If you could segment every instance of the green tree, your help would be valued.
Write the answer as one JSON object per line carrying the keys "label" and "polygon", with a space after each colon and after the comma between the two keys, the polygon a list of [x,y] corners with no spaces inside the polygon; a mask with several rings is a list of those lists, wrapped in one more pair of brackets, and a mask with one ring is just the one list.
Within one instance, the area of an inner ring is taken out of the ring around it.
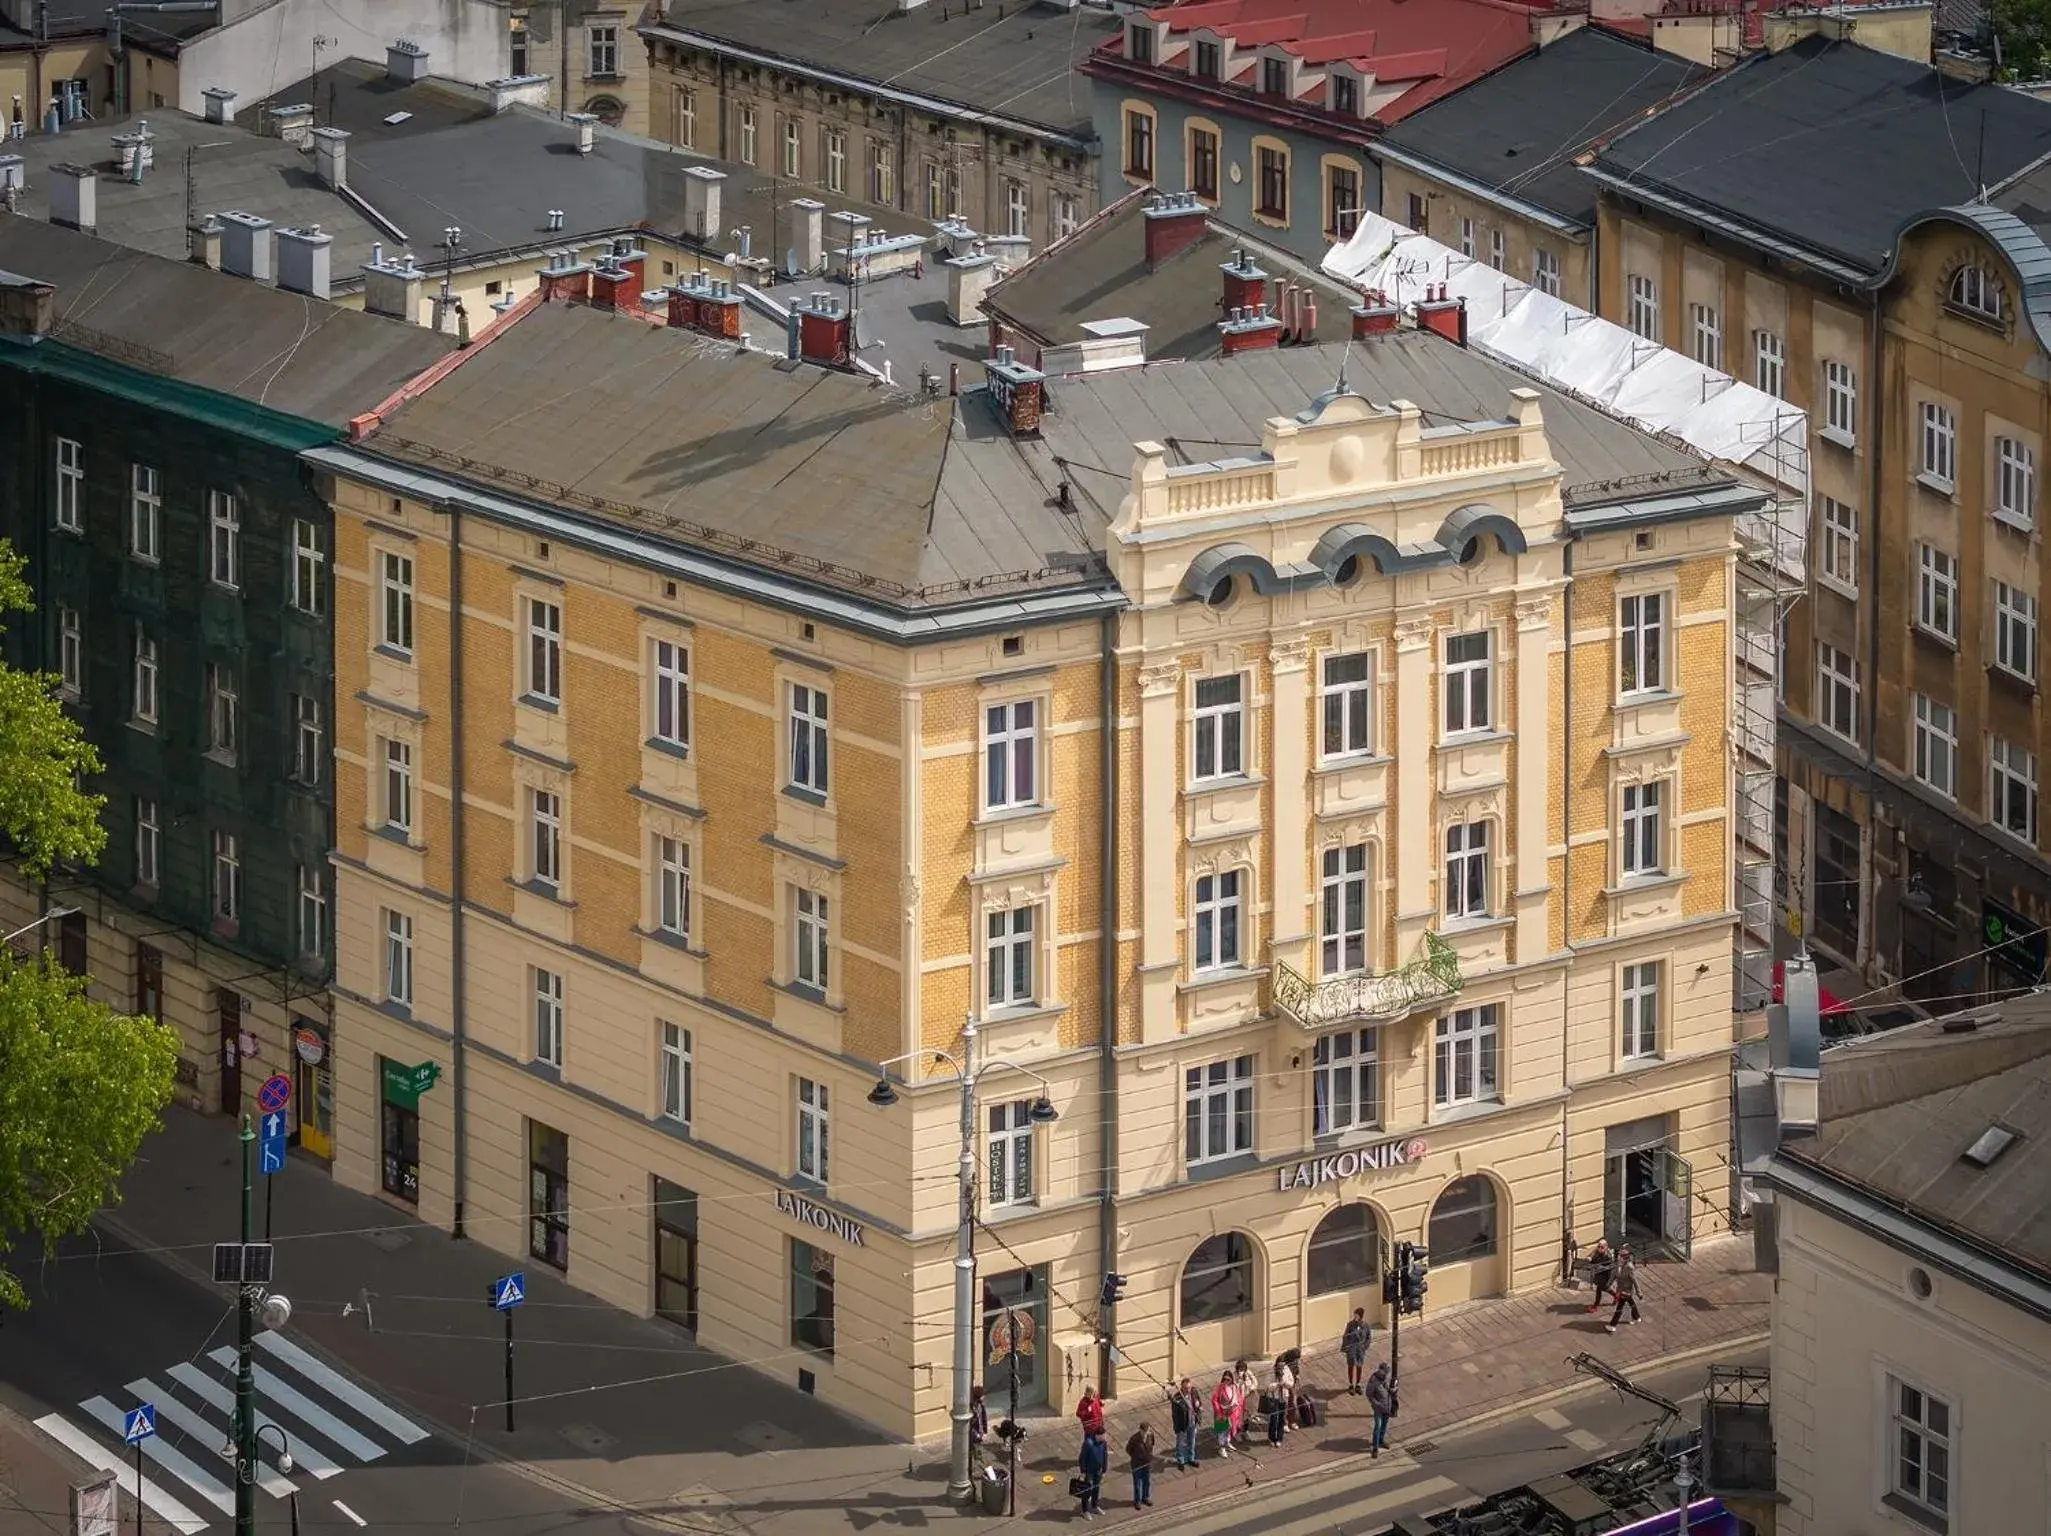
{"label": "green tree", "polygon": [[2051,0],[1988,0],[1987,17],[1998,44],[2001,78],[2008,80],[2033,80],[2043,78],[2051,68]]}
{"label": "green tree", "polygon": [[[39,1238],[46,1252],[61,1238],[84,1230],[93,1214],[118,1196],[118,1182],[170,1098],[178,1052],[176,1032],[154,1019],[124,1016],[86,996],[84,979],[66,973],[46,946],[27,959],[0,945],[0,1305],[26,1306],[26,1293],[5,1262],[25,1236]],[[99,816],[105,800],[81,787],[102,765],[92,746],[53,695],[54,677],[0,665],[0,829],[13,841],[24,873],[40,880],[56,862],[95,862],[106,842]],[[23,559],[0,539],[0,615],[34,610]]]}

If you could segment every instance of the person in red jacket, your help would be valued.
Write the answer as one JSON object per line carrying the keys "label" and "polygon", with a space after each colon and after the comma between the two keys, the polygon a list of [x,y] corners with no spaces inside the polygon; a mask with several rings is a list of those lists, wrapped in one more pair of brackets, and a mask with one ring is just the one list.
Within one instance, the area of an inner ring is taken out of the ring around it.
{"label": "person in red jacket", "polygon": [[1075,1413],[1085,1435],[1105,1433],[1105,1418],[1103,1404],[1092,1384],[1086,1387]]}

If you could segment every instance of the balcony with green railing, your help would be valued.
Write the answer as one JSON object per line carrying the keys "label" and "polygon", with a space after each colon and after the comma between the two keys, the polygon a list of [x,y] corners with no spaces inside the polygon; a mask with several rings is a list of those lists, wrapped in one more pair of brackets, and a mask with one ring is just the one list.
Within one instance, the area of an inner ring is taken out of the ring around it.
{"label": "balcony with green railing", "polygon": [[1272,1006],[1293,1018],[1305,1031],[1320,1031],[1352,1024],[1394,1021],[1459,994],[1464,984],[1455,948],[1436,934],[1426,931],[1416,956],[1398,969],[1377,974],[1345,975],[1316,982],[1277,958],[1272,967],[1270,985]]}

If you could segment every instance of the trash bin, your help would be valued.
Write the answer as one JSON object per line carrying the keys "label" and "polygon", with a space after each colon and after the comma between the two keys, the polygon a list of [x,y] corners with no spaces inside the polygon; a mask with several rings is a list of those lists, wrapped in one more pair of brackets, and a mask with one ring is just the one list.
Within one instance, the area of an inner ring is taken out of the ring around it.
{"label": "trash bin", "polygon": [[1008,1475],[1004,1469],[996,1467],[985,1468],[979,1487],[982,1510],[989,1515],[1003,1515],[1007,1512],[1009,1499]]}

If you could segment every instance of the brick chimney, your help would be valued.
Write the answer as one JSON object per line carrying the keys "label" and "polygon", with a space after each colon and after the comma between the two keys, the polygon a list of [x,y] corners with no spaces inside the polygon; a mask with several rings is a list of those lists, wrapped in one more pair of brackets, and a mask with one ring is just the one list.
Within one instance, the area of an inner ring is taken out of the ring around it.
{"label": "brick chimney", "polygon": [[1045,374],[1016,361],[1012,347],[998,346],[995,356],[985,362],[987,387],[1013,437],[1038,435],[1044,404]]}
{"label": "brick chimney", "polygon": [[1150,271],[1199,241],[1205,235],[1208,210],[1192,192],[1158,194],[1143,212],[1146,262]]}
{"label": "brick chimney", "polygon": [[641,284],[637,273],[608,253],[592,270],[590,276],[590,297],[595,305],[616,310],[634,311],[640,307]]}
{"label": "brick chimney", "polygon": [[574,250],[556,250],[548,253],[547,264],[539,271],[539,285],[545,302],[551,301],[590,298],[592,267],[578,260]]}
{"label": "brick chimney", "polygon": [[1243,248],[1238,248],[1220,269],[1223,274],[1223,291],[1222,308],[1228,314],[1235,310],[1260,308],[1267,300],[1268,274],[1253,263]]}
{"label": "brick chimney", "polygon": [[797,309],[799,337],[799,355],[803,360],[830,367],[846,367],[851,360],[850,318],[842,302],[830,293],[814,293],[806,305]]}
{"label": "brick chimney", "polygon": [[194,221],[188,228],[188,251],[190,260],[217,272],[222,262],[223,227],[215,215],[207,215]]}
{"label": "brick chimney", "polygon": [[55,286],[45,281],[9,275],[0,278],[0,332],[21,336],[47,336],[54,319]]}
{"label": "brick chimney", "polygon": [[272,133],[291,146],[302,149],[310,147],[315,108],[310,103],[273,106],[266,111]]}
{"label": "brick chimney", "polygon": [[1428,286],[1426,296],[1415,305],[1416,320],[1419,328],[1430,330],[1464,348],[1468,341],[1468,324],[1465,297],[1451,299],[1447,297],[1447,285],[1441,283],[1434,287]]}
{"label": "brick chimney", "polygon": [[618,236],[611,239],[608,259],[610,264],[627,269],[633,276],[635,294],[641,292],[645,283],[647,252],[636,245],[630,236]]}
{"label": "brick chimney", "polygon": [[701,273],[698,280],[707,284],[710,291],[698,296],[696,328],[703,334],[737,342],[742,340],[743,303],[740,296],[733,292],[727,279],[707,278]]}
{"label": "brick chimney", "polygon": [[1247,351],[1275,348],[1278,344],[1282,328],[1281,320],[1269,314],[1265,304],[1252,309],[1239,309],[1228,312],[1226,319],[1220,322],[1221,355],[1229,357]]}
{"label": "brick chimney", "polygon": [[1352,324],[1351,329],[1352,338],[1356,340],[1392,333],[1399,328],[1400,310],[1390,302],[1385,292],[1376,290],[1367,294],[1365,301],[1351,309]]}

